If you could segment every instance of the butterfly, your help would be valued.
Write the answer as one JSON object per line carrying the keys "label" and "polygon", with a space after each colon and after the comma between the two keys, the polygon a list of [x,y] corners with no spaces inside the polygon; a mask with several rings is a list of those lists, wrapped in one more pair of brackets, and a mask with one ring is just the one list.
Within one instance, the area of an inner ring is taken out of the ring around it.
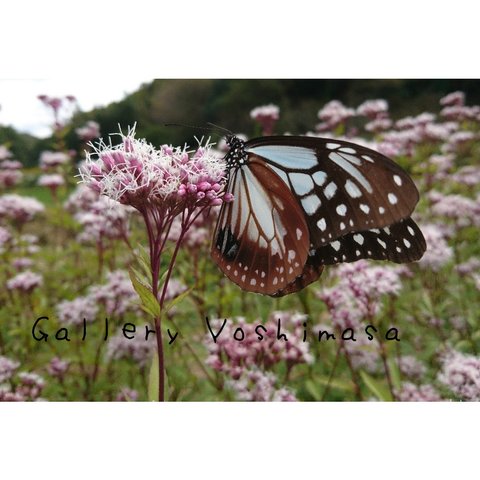
{"label": "butterfly", "polygon": [[234,201],[222,204],[215,229],[211,249],[211,256],[226,276],[244,290],[277,297],[299,291],[319,278],[325,266],[367,258],[404,263],[419,260],[427,248],[425,240],[418,226],[410,217],[419,199],[419,193],[413,181],[403,169],[390,159],[373,150],[342,140],[302,136],[273,136],[256,138],[245,142],[230,133],[226,138],[229,150],[225,157],[227,172],[226,192],[233,195]]}

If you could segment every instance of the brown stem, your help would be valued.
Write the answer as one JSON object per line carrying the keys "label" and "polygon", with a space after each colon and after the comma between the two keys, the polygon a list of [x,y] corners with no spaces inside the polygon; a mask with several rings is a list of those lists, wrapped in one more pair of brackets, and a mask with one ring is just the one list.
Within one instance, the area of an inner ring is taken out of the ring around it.
{"label": "brown stem", "polygon": [[[343,348],[344,351],[347,364],[351,373],[352,380],[354,385],[354,392],[358,400],[363,401],[363,396],[361,390],[360,383],[356,372],[351,361],[350,355],[349,354],[346,348]],[[342,340],[340,345],[344,346],[344,342]]]}

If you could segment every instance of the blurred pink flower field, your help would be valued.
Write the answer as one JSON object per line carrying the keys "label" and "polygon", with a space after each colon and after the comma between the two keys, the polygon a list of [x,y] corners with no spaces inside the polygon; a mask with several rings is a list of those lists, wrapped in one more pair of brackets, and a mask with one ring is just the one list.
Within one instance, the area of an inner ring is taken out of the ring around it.
{"label": "blurred pink flower field", "polygon": [[[43,95],[38,99],[52,115],[52,144],[40,154],[36,166],[27,168],[12,155],[12,141],[0,146],[0,401],[146,401],[161,398],[176,401],[480,401],[480,393],[480,151],[480,106],[470,105],[464,93],[456,90],[439,99],[435,111],[394,119],[386,99],[369,98],[358,105],[346,105],[335,99],[318,106],[318,122],[302,135],[343,139],[376,150],[394,160],[412,176],[420,192],[420,201],[413,216],[426,238],[427,250],[419,262],[401,265],[385,262],[361,260],[326,268],[319,280],[302,291],[278,299],[242,291],[219,271],[210,256],[210,243],[220,204],[236,200],[225,193],[225,139],[189,138],[190,146],[154,145],[136,135],[134,126],[122,125],[118,134],[110,135],[93,118],[75,130],[67,120],[77,105],[73,96],[59,98]],[[243,114],[251,120],[251,130],[238,136],[285,134],[277,128],[282,110],[265,98]],[[78,137],[79,150],[68,149],[65,140],[68,131]]]}

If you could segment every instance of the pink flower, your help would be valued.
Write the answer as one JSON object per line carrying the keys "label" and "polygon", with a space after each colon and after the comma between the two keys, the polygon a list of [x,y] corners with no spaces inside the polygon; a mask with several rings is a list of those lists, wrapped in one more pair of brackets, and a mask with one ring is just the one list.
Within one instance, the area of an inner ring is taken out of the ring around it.
{"label": "pink flower", "polygon": [[62,175],[58,174],[44,174],[39,177],[38,181],[38,185],[46,187],[55,190],[60,186],[64,185],[65,181]]}
{"label": "pink flower", "polygon": [[77,222],[83,226],[83,230],[77,237],[80,242],[85,243],[96,243],[100,242],[104,239],[123,239],[128,237],[129,223],[129,212],[126,206],[117,203],[103,196],[99,196],[93,192],[97,196],[96,200],[89,204],[86,210],[79,211],[74,217]]}
{"label": "pink flower", "polygon": [[5,160],[12,157],[12,154],[8,148],[4,145],[0,145],[0,161]]}
{"label": "pink flower", "polygon": [[4,356],[0,356],[0,385],[5,382],[10,380],[13,376],[20,365],[20,363],[9,358]]}
{"label": "pink flower", "polygon": [[43,277],[30,271],[27,271],[20,273],[15,276],[7,281],[7,288],[10,290],[17,290],[26,293],[30,293],[36,288],[42,285],[43,281]]}
{"label": "pink flower", "polygon": [[129,388],[127,387],[122,387],[118,394],[117,395],[115,401],[119,402],[120,401],[137,401],[139,397],[139,395],[137,391]]}
{"label": "pink flower", "polygon": [[82,141],[89,142],[95,139],[100,137],[100,126],[97,122],[93,121],[87,121],[87,123],[82,127],[76,129],[75,131],[78,136]]}
{"label": "pink flower", "polygon": [[388,113],[388,102],[383,99],[374,99],[372,100],[367,100],[360,105],[357,109],[357,115],[366,116],[371,119],[384,118]]}
{"label": "pink flower", "polygon": [[145,335],[138,332],[135,335],[132,339],[126,338],[121,330],[116,335],[111,337],[108,342],[106,356],[108,360],[131,359],[137,363],[141,367],[146,367],[150,361],[156,346],[155,334],[149,335],[147,340],[145,340]]}
{"label": "pink flower", "polygon": [[480,358],[470,355],[461,353],[457,351],[452,351],[445,355],[442,361],[442,369],[438,376],[438,380],[445,385],[458,397],[463,400],[470,401],[480,401]]}
{"label": "pink flower", "polygon": [[243,401],[259,401],[263,402],[270,401],[295,401],[297,400],[293,392],[284,387],[279,388],[275,387],[278,382],[277,378],[272,372],[264,372],[257,368],[253,367],[244,371],[239,379],[229,380],[226,383],[227,387],[233,390],[237,399]]}
{"label": "pink flower", "polygon": [[339,101],[337,100],[333,100],[325,104],[323,108],[319,110],[318,114],[318,118],[324,122],[317,125],[316,128],[317,131],[322,131],[332,130],[336,128],[336,127],[355,115],[355,110],[348,108]]}
{"label": "pink flower", "polygon": [[[306,316],[299,314],[292,314],[288,312],[273,312],[260,329],[256,327],[261,323],[254,324],[248,323],[241,316],[231,321],[227,321],[215,344],[210,335],[206,336],[205,343],[209,352],[206,364],[218,371],[222,372],[234,379],[240,378],[244,370],[254,366],[267,368],[284,361],[291,367],[296,364],[303,363],[311,363],[313,358],[309,351],[308,343],[303,341],[303,324],[306,320]],[[280,319],[281,330],[287,337],[289,341],[278,341],[277,336],[278,323]],[[218,319],[210,321],[213,331],[218,331],[223,322]],[[243,332],[244,338],[240,340],[236,339],[241,337],[239,332]],[[259,331],[263,338],[259,341]]]}
{"label": "pink flower", "polygon": [[437,216],[453,219],[457,228],[466,227],[472,225],[480,226],[480,203],[477,201],[464,196],[455,194],[449,195],[437,194],[434,196],[429,196],[433,204],[431,208],[433,214]]}
{"label": "pink flower", "polygon": [[322,288],[317,294],[320,299],[324,301],[332,317],[333,324],[341,330],[348,328],[357,328],[362,320],[376,316],[380,312],[382,305],[381,300],[384,295],[397,295],[402,287],[401,276],[404,272],[397,267],[371,265],[367,260],[361,260],[357,262],[343,264],[335,268],[332,273],[339,280],[335,286]]}
{"label": "pink flower", "polygon": [[45,385],[45,380],[39,375],[35,373],[26,372],[22,372],[18,374],[19,384],[16,388],[16,393],[22,397],[27,400],[37,400],[41,393]]}
{"label": "pink flower", "polygon": [[56,307],[57,314],[60,322],[66,325],[82,325],[84,318],[86,322],[93,322],[95,319],[98,312],[98,306],[90,295],[83,297],[78,297],[71,301],[65,300],[59,303]]}
{"label": "pink flower", "polygon": [[440,99],[440,104],[443,106],[447,106],[456,105],[460,106],[464,105],[465,101],[465,93],[461,91],[457,91],[450,93]]}
{"label": "pink flower", "polygon": [[425,375],[427,370],[424,364],[418,360],[414,357],[409,355],[405,355],[399,358],[398,364],[401,374],[411,379],[419,380]]}
{"label": "pink flower", "polygon": [[45,208],[38,200],[30,197],[26,197],[15,194],[8,194],[0,197],[0,218],[4,217],[12,220],[17,223],[22,224],[33,219],[38,214],[44,212]]}
{"label": "pink flower", "polygon": [[427,384],[418,386],[408,382],[404,382],[402,386],[401,390],[396,392],[396,397],[398,401],[407,402],[431,402],[442,401],[442,399],[438,393],[432,385]]}
{"label": "pink flower", "polygon": [[5,228],[0,226],[0,253],[3,252],[3,247],[10,243],[11,239],[12,241],[12,236],[10,232]]}
{"label": "pink flower", "polygon": [[25,257],[20,257],[22,258],[15,258],[11,261],[13,266],[17,271],[20,270],[31,267],[33,264],[33,260],[29,258]]}
{"label": "pink flower", "polygon": [[121,317],[128,312],[139,313],[138,301],[138,297],[130,281],[128,274],[120,270],[107,273],[107,280],[105,284],[92,286],[89,290],[89,296],[95,305],[102,305],[109,317]]}
{"label": "pink flower", "polygon": [[475,272],[480,270],[480,258],[476,257],[470,257],[467,261],[456,265],[455,269],[459,275],[469,275]]}
{"label": "pink flower", "polygon": [[[133,128],[127,135],[120,134],[123,143],[114,147],[100,142],[93,153],[88,153],[85,164],[80,172],[83,182],[98,192],[121,203],[132,206],[143,212],[148,204],[174,209],[179,212],[186,208],[194,209],[222,204],[221,190],[214,187],[223,184],[225,176],[225,166],[222,160],[211,153],[211,144],[199,148],[194,152],[188,151],[184,148],[164,146],[158,151],[144,140],[136,140]],[[209,189],[201,188],[206,184],[210,184]]]}
{"label": "pink flower", "polygon": [[21,171],[10,169],[0,170],[0,188],[7,188],[12,187],[20,183],[23,179],[23,175]]}
{"label": "pink flower", "polygon": [[451,106],[447,106],[441,110],[440,115],[446,119],[451,120],[459,121],[470,120],[474,121],[478,120],[478,116],[480,113],[480,106],[473,106],[453,105]]}
{"label": "pink flower", "polygon": [[59,152],[45,151],[41,153],[39,163],[42,170],[47,170],[52,169],[59,166],[65,165],[71,161],[71,157],[63,152]]}
{"label": "pink flower", "polygon": [[77,213],[83,211],[87,211],[90,209],[91,205],[101,198],[98,192],[96,192],[84,184],[80,184],[70,195],[64,205],[66,210],[72,213]]}
{"label": "pink flower", "polygon": [[250,113],[250,117],[259,123],[262,127],[263,135],[272,135],[275,123],[278,121],[280,111],[279,107],[273,104],[268,105],[260,106],[253,109]]}
{"label": "pink flower", "polygon": [[379,345],[377,339],[370,341],[367,337],[362,335],[357,338],[355,342],[345,342],[342,347],[342,348],[349,356],[351,362],[354,369],[362,369],[372,373],[378,372],[379,366],[380,357],[379,350]]}
{"label": "pink flower", "polygon": [[444,266],[449,263],[453,256],[453,251],[448,245],[440,228],[436,225],[432,224],[422,225],[421,229],[424,235],[427,245],[427,249],[423,257],[418,262],[419,266],[424,269],[430,269],[434,271],[439,271]]}
{"label": "pink flower", "polygon": [[0,169],[9,170],[18,170],[22,168],[23,167],[22,163],[16,160],[5,160],[0,163]]}
{"label": "pink flower", "polygon": [[68,360],[63,360],[58,357],[51,358],[51,360],[47,368],[48,373],[53,377],[60,379],[63,379],[69,367],[70,363]]}
{"label": "pink flower", "polygon": [[450,175],[449,178],[450,181],[465,185],[471,187],[475,186],[480,184],[480,167],[473,165],[467,165],[462,167]]}
{"label": "pink flower", "polygon": [[392,123],[392,121],[388,118],[377,118],[372,120],[365,125],[365,130],[369,132],[378,132],[382,131],[387,130],[391,127]]}

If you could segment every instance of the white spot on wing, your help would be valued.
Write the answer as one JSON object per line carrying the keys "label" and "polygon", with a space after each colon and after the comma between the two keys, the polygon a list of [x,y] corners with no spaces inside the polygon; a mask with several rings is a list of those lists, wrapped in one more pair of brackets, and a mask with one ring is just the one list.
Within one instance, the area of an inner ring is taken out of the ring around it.
{"label": "white spot on wing", "polygon": [[396,175],[393,176],[395,183],[399,186],[403,185],[402,184],[402,180],[400,176]]}
{"label": "white spot on wing", "polygon": [[327,199],[332,199],[335,194],[337,190],[337,185],[333,182],[331,182],[325,187],[324,192],[324,193]]}
{"label": "white spot on wing", "polygon": [[403,242],[407,248],[410,248],[411,247],[411,243],[406,239],[403,239]]}
{"label": "white spot on wing", "polygon": [[391,193],[388,194],[388,198],[389,202],[393,205],[396,204],[398,200],[395,194]]}
{"label": "white spot on wing", "polygon": [[247,148],[244,151],[250,152],[268,159],[268,160],[277,164],[282,167],[287,168],[309,169],[318,164],[318,162],[315,151],[309,148],[297,146],[277,145],[261,145],[253,147]]}
{"label": "white spot on wing", "polygon": [[359,245],[363,245],[364,241],[364,239],[363,235],[359,234],[355,234],[353,237],[354,241],[358,243]]}
{"label": "white spot on wing", "polygon": [[317,210],[321,204],[321,202],[319,198],[314,194],[313,194],[301,199],[302,206],[305,212],[309,215],[313,215]]}
{"label": "white spot on wing", "polygon": [[300,240],[302,236],[302,232],[301,230],[297,228],[296,231],[297,240]]}
{"label": "white spot on wing", "polygon": [[345,216],[347,209],[346,205],[342,204],[341,204],[336,207],[336,212],[341,216]]}
{"label": "white spot on wing", "polygon": [[414,229],[410,226],[407,227],[409,232],[411,235],[412,236],[416,235],[415,234]]}
{"label": "white spot on wing", "polygon": [[322,186],[324,184],[327,177],[327,175],[325,172],[321,171],[316,171],[312,176],[312,177],[314,181],[318,186]]}
{"label": "white spot on wing", "polygon": [[349,162],[345,160],[342,156],[335,152],[331,152],[329,155],[329,159],[331,160],[346,172],[352,176],[359,183],[370,193],[374,192],[373,191],[371,185],[361,172],[353,165]]}
{"label": "white spot on wing", "polygon": [[386,249],[386,243],[379,238],[377,238],[378,243],[385,249]]}
{"label": "white spot on wing", "polygon": [[366,204],[360,204],[360,209],[366,214],[368,214],[370,210],[370,207]]}
{"label": "white spot on wing", "polygon": [[295,191],[298,195],[304,195],[310,192],[314,188],[314,184],[312,179],[309,175],[301,173],[291,173],[289,176],[292,184]]}
{"label": "white spot on wing", "polygon": [[326,223],[325,218],[321,218],[321,219],[317,221],[317,222],[318,229],[319,227],[321,231],[325,231],[326,229]]}
{"label": "white spot on wing", "polygon": [[339,250],[341,246],[340,242],[339,241],[335,241],[331,243],[331,245],[336,251],[340,251]]}
{"label": "white spot on wing", "polygon": [[361,197],[362,193],[358,187],[349,179],[345,182],[345,187],[347,192],[351,198],[356,198]]}
{"label": "white spot on wing", "polygon": [[326,148],[330,149],[331,150],[335,149],[341,146],[340,144],[336,143],[328,142],[330,143],[326,143]]}
{"label": "white spot on wing", "polygon": [[353,148],[347,147],[343,147],[338,150],[341,152],[353,154],[357,153],[356,152]]}

